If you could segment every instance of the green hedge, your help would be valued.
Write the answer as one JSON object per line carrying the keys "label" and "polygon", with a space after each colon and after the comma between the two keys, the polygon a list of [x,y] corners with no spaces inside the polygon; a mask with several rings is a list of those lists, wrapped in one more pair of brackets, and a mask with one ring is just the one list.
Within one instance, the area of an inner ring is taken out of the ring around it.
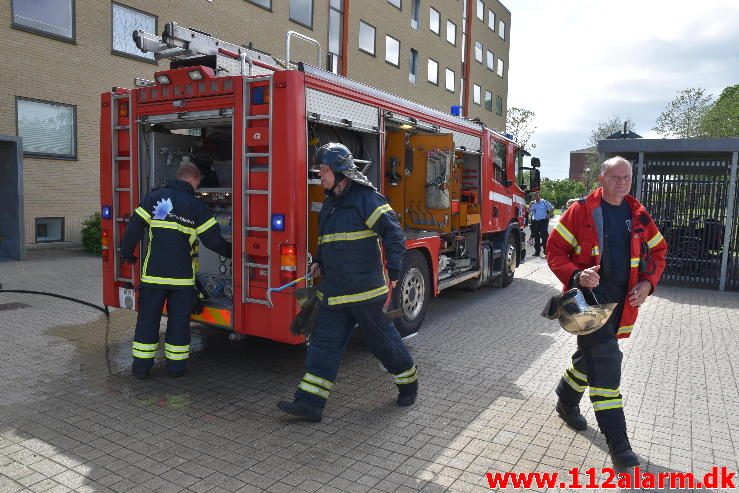
{"label": "green hedge", "polygon": [[85,220],[81,231],[82,243],[85,250],[90,253],[96,255],[101,255],[101,217],[99,213],[94,213]]}

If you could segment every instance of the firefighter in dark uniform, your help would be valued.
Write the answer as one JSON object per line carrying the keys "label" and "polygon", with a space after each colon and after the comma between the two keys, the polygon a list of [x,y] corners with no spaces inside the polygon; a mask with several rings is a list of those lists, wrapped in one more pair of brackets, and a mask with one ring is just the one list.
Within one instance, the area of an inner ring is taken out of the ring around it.
{"label": "firefighter in dark uniform", "polygon": [[133,357],[132,374],[139,379],[147,379],[153,365],[159,342],[159,328],[163,308],[166,300],[168,318],[165,339],[166,370],[171,377],[179,377],[185,373],[187,360],[189,356],[190,332],[189,324],[191,312],[197,300],[195,281],[197,237],[208,248],[225,257],[231,258],[231,244],[221,236],[219,225],[205,204],[195,197],[194,192],[200,186],[201,175],[196,165],[187,163],[180,165],[176,178],[153,190],[148,194],[132,216],[121,243],[121,257],[125,262],[135,263],[134,249],[144,236],[145,228],[149,228],[148,240],[139,289],[139,310],[132,349]]}
{"label": "firefighter in dark uniform", "polygon": [[384,271],[379,239],[384,247],[389,278],[394,288],[400,274],[405,247],[404,236],[396,215],[385,199],[356,167],[351,152],[342,144],[330,143],[318,149],[314,157],[314,165],[318,166],[325,197],[319,217],[319,247],[310,271],[313,277],[323,276],[317,290],[321,302],[317,322],[307,349],[306,372],[297,389],[294,401],[281,401],[277,407],[287,413],[311,421],[320,421],[328,397],[334,385],[342,357],[356,324],[362,326],[365,343],[391,375],[399,390],[397,405],[408,406],[415,402],[418,389],[418,377],[413,360],[391,320],[384,315],[383,309],[389,290]]}

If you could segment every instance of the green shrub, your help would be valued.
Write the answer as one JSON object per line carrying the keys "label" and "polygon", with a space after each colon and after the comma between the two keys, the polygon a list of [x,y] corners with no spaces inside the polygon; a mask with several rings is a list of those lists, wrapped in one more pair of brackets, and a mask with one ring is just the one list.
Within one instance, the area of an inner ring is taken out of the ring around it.
{"label": "green shrub", "polygon": [[90,253],[96,255],[101,255],[101,217],[99,213],[94,213],[85,220],[81,231],[82,243],[85,250]]}

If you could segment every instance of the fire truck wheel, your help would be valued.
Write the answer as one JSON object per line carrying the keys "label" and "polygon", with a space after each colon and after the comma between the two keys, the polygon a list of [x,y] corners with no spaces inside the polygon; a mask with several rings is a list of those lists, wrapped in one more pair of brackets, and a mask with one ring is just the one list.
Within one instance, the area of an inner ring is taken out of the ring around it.
{"label": "fire truck wheel", "polygon": [[426,314],[431,291],[431,286],[429,270],[425,256],[417,251],[409,251],[405,255],[401,274],[392,295],[393,306],[398,307],[402,310],[402,315],[394,320],[395,325],[402,337],[416,333],[420,327]]}
{"label": "fire truck wheel", "polygon": [[508,237],[502,259],[503,265],[503,272],[499,279],[498,287],[504,287],[508,286],[512,283],[517,263],[517,259],[516,242],[512,232]]}

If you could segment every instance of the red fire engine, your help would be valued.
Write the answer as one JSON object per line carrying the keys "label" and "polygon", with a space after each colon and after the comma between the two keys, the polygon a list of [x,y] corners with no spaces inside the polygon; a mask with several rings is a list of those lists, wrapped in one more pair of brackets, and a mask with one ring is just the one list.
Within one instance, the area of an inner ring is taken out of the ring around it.
{"label": "red fire engine", "polygon": [[[204,174],[198,196],[210,206],[225,236],[233,240],[233,261],[200,247],[197,279],[209,296],[204,311],[191,319],[232,331],[235,337],[247,334],[292,344],[305,342],[288,331],[298,307],[290,290],[272,293],[268,290],[306,274],[318,241],[318,217],[323,197],[320,181],[311,166],[314,150],[328,142],[340,142],[350,148],[358,164],[391,204],[405,230],[407,250],[400,279],[393,293],[393,305],[403,310],[395,324],[403,335],[415,333],[423,321],[431,296],[451,287],[508,286],[525,254],[524,225],[525,195],[521,149],[507,136],[468,120],[440,112],[306,64],[290,62],[290,39],[296,37],[316,43],[320,65],[320,44],[294,32],[287,33],[285,61],[216,39],[170,22],[161,37],[136,30],[134,38],[141,51],[154,52],[157,59],[171,58],[171,69],[156,72],[153,80],[136,79],[134,89],[117,88],[101,96],[101,189],[103,237],[103,298],[105,305],[135,309],[141,265],[121,263],[116,251],[129,218],[144,195],[163,181],[173,178],[182,160],[196,162]],[[530,169],[530,191],[538,188],[539,170]],[[139,256],[146,259],[145,244]]]}

